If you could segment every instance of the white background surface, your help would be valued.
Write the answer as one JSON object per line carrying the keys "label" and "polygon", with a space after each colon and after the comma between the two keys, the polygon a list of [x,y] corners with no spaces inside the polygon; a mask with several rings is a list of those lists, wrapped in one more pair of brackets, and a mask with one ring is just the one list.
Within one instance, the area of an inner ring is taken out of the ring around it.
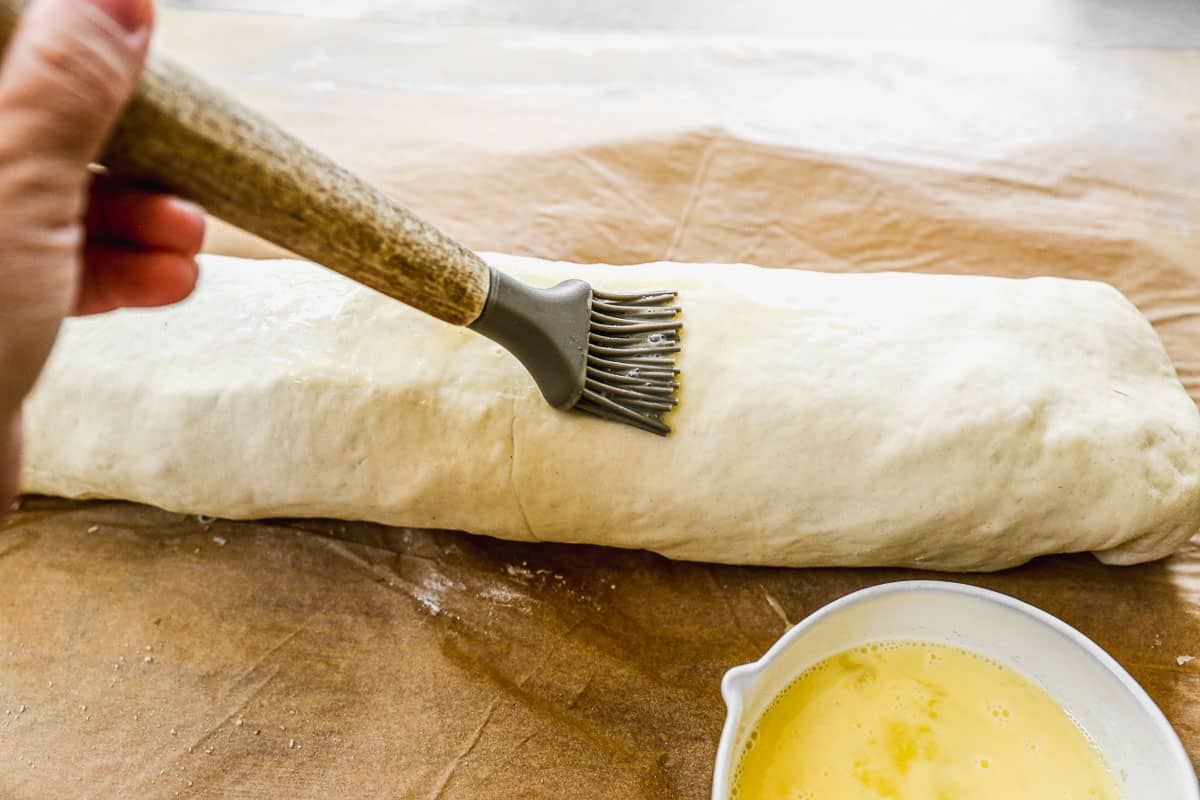
{"label": "white background surface", "polygon": [[891,39],[958,39],[1012,41],[1098,46],[1187,48],[1200,46],[1200,0],[914,0],[895,2],[891,0],[738,0],[610,0],[603,2],[581,0],[294,0],[169,0],[164,4],[181,8],[256,11],[353,19],[372,18],[416,26],[511,26],[574,30],[664,31],[750,34],[777,37]]}

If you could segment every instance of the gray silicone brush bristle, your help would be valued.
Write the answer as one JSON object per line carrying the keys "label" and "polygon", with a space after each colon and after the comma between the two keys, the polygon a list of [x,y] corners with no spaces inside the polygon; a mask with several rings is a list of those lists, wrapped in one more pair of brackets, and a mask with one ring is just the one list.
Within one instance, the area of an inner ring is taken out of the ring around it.
{"label": "gray silicone brush bristle", "polygon": [[671,432],[663,417],[676,406],[679,373],[674,357],[680,350],[680,308],[673,304],[677,294],[668,290],[620,295],[596,291],[584,281],[570,280],[549,289],[532,288],[496,270],[492,270],[488,300],[483,313],[470,327],[496,341],[515,355],[531,374],[547,401],[557,409],[572,409],[662,435]]}
{"label": "gray silicone brush bristle", "polygon": [[681,309],[672,304],[677,294],[670,291],[656,291],[638,294],[611,294],[593,290],[590,308],[590,328],[583,393],[573,408],[579,411],[622,422],[662,435],[671,432],[663,418],[677,403],[676,392],[679,387],[675,356],[681,349],[679,338],[682,323],[677,318]]}

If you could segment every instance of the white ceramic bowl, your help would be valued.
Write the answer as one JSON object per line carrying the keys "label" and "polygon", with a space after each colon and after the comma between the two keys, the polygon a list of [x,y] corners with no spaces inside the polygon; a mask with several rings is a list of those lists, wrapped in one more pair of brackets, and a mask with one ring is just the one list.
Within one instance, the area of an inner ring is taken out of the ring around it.
{"label": "white ceramic bowl", "polygon": [[759,661],[731,669],[722,680],[722,692],[728,711],[718,750],[712,793],[713,800],[728,800],[736,761],[745,739],[768,704],[805,669],[842,651],[871,642],[903,640],[933,641],[968,649],[1012,667],[1047,690],[1096,742],[1121,784],[1126,800],[1200,800],[1196,774],[1178,737],[1156,705],[1126,671],[1098,645],[1057,618],[1009,596],[963,584],[937,581],[907,581],[885,584],[852,593],[820,609],[786,632]]}

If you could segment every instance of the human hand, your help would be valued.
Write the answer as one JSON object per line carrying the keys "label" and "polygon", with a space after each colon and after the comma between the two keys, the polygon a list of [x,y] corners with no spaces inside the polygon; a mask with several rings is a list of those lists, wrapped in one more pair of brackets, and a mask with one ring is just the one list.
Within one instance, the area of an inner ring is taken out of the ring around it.
{"label": "human hand", "polygon": [[204,223],[199,209],[167,195],[146,191],[111,177],[93,175],[88,167],[98,156],[121,109],[131,96],[146,55],[153,17],[152,0],[33,0],[9,43],[0,68],[0,270],[0,515],[17,490],[20,432],[20,406],[46,360],[65,315],[98,313],[124,306],[156,306],[180,301],[192,291],[197,275],[194,256],[200,249]]}

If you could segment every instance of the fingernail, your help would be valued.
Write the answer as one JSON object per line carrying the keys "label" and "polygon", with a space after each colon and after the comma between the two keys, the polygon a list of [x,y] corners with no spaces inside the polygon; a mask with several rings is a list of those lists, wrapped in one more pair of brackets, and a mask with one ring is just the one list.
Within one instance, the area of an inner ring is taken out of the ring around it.
{"label": "fingernail", "polygon": [[203,207],[191,201],[178,197],[171,197],[171,203],[182,210],[195,215],[202,216],[206,213]]}
{"label": "fingernail", "polygon": [[153,21],[154,11],[153,0],[84,0],[103,12],[117,23],[129,33],[138,33],[149,27]]}
{"label": "fingernail", "polygon": [[172,206],[181,211],[201,221],[205,219],[206,213],[205,209],[201,206],[190,201],[177,197],[172,197],[170,201]]}

